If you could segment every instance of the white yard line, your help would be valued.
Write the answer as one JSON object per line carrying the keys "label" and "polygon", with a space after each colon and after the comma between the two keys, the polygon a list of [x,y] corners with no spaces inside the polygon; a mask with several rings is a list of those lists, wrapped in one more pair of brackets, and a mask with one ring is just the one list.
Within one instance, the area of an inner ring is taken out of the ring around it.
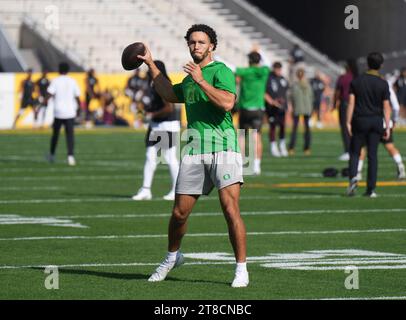
{"label": "white yard line", "polygon": [[[128,195],[128,198],[72,198],[50,199],[35,199],[13,200],[0,200],[0,204],[30,204],[53,203],[70,203],[93,202],[135,202],[131,199],[131,195]],[[268,196],[244,196],[240,197],[240,200],[261,200],[278,199],[285,200],[292,199],[290,200],[299,199],[315,199],[338,198],[349,199],[341,195],[325,195],[303,196],[278,196],[270,195]],[[405,198],[406,194],[390,194],[382,195],[382,194],[378,197],[383,198]],[[198,201],[219,201],[217,197],[210,196],[212,197],[201,197]],[[155,198],[148,201],[168,201],[161,198]],[[123,179],[133,179],[135,178],[126,176]],[[113,177],[107,177],[104,179],[110,179]],[[117,177],[114,179],[122,179],[122,178]],[[87,180],[84,176],[82,180]],[[36,180],[34,178],[29,180]],[[94,179],[98,180],[97,177]],[[145,202],[139,202],[142,203],[147,203]]]}
{"label": "white yard line", "polygon": [[[384,208],[378,209],[347,209],[325,210],[286,210],[264,211],[254,211],[246,212],[242,211],[240,215],[247,216],[288,215],[318,214],[329,214],[352,213],[395,213],[406,212],[406,208],[394,208],[388,209]],[[168,217],[171,215],[169,211],[165,213],[135,214],[106,214],[84,215],[63,215],[41,216],[24,216],[27,218],[49,218],[72,219],[120,219],[155,218]],[[192,217],[222,216],[221,210],[214,212],[192,212]]]}
{"label": "white yard line", "polygon": [[39,191],[43,190],[50,191],[64,190],[67,188],[61,187],[56,187],[48,186],[50,187],[45,186],[43,187],[39,186],[35,186],[31,187],[24,186],[22,187],[0,187],[0,191],[35,191],[39,190]]}
{"label": "white yard line", "polygon": [[[135,239],[158,238],[167,238],[167,234],[132,234],[130,235],[107,235],[85,236],[71,235],[73,236],[47,236],[25,237],[0,238],[0,241],[24,241],[47,240],[90,240],[113,239]],[[311,234],[309,235],[320,234],[352,234],[375,233],[401,233],[406,232],[406,229],[377,229],[355,230],[333,230],[311,231],[286,231],[264,232],[247,232],[247,236],[276,235],[304,235]],[[186,235],[189,237],[229,237],[228,233],[191,233]]]}

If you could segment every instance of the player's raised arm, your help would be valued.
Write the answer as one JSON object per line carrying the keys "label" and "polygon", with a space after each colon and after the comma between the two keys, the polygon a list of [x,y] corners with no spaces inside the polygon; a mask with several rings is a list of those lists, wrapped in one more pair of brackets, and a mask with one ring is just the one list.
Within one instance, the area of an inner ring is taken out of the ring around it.
{"label": "player's raised arm", "polygon": [[174,92],[173,87],[171,83],[167,78],[163,76],[161,72],[157,67],[154,62],[151,54],[149,49],[145,44],[145,55],[141,56],[141,55],[136,56],[140,59],[142,59],[149,69],[153,79],[155,87],[159,95],[165,100],[169,102],[176,103],[180,102]]}

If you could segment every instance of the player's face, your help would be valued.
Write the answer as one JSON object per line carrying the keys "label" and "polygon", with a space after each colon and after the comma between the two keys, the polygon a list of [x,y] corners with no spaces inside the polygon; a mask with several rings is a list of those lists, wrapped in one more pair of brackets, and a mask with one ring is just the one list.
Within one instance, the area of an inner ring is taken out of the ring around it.
{"label": "player's face", "polygon": [[213,44],[211,44],[210,39],[206,33],[202,32],[198,31],[200,32],[194,32],[190,35],[188,43],[188,48],[189,46],[190,53],[195,63],[199,63],[209,56],[211,53],[212,48],[213,50]]}

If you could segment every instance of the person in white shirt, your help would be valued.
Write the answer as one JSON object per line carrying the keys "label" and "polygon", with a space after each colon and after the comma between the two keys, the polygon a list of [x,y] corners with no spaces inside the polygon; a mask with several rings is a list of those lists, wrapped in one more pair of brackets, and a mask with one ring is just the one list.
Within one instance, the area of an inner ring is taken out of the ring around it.
{"label": "person in white shirt", "polygon": [[48,157],[49,162],[55,162],[55,153],[58,141],[60,130],[63,124],[65,129],[68,153],[68,164],[72,166],[77,165],[74,156],[74,120],[76,116],[78,107],[80,106],[80,91],[76,81],[67,75],[70,69],[69,64],[64,62],[59,64],[59,70],[60,76],[51,81],[51,83],[47,90],[49,95],[53,100],[54,112],[53,134],[51,140],[50,153]]}

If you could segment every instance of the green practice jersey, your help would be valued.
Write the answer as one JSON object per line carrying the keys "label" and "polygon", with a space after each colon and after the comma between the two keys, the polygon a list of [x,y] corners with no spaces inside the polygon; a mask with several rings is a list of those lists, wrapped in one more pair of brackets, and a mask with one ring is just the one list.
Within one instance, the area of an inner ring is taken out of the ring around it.
{"label": "green practice jersey", "polygon": [[235,75],[240,77],[241,79],[240,95],[238,103],[239,109],[254,110],[264,109],[265,105],[265,100],[264,96],[265,94],[266,86],[270,71],[268,67],[262,66],[253,66],[245,68],[237,68]]}
{"label": "green practice jersey", "polygon": [[[183,79],[182,83],[173,85],[174,91],[179,101],[185,103],[188,126],[188,146],[192,149],[188,150],[188,154],[198,154],[225,151],[232,151],[239,152],[236,132],[233,125],[231,112],[227,112],[214,105],[196,82],[189,75]],[[227,91],[236,95],[236,87],[234,74],[226,65],[220,62],[214,61],[202,68],[203,77],[209,84],[218,89]]]}

